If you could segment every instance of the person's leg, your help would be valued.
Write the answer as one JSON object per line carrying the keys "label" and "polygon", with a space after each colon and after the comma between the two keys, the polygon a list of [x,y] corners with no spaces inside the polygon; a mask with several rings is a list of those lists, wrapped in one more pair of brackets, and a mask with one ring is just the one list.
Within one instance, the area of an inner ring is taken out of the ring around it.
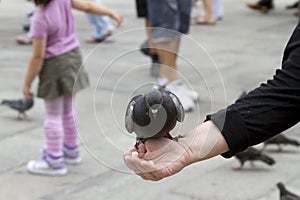
{"label": "person's leg", "polygon": [[44,123],[45,139],[45,144],[41,158],[41,159],[30,161],[27,166],[27,168],[30,173],[46,175],[63,175],[67,173],[64,162],[63,157],[63,126],[62,122],[63,106],[63,97],[57,97],[59,98],[49,100],[45,100],[46,114]]}
{"label": "person's leg", "polygon": [[65,162],[68,164],[76,164],[80,163],[81,160],[79,154],[79,148],[78,133],[76,125],[76,114],[73,108],[72,104],[74,95],[67,95],[63,97],[63,124],[64,136],[63,140],[64,146],[63,152],[64,151]]}
{"label": "person's leg", "polygon": [[75,112],[72,107],[73,95],[68,95],[63,97],[63,121],[64,139],[64,145],[70,147],[77,147],[78,145],[78,135],[76,125],[76,119]]}
{"label": "person's leg", "polygon": [[224,9],[222,0],[212,0],[212,8],[213,14],[216,20],[221,20],[224,14]]}
{"label": "person's leg", "polygon": [[200,25],[201,23],[206,24],[204,23],[209,24],[215,24],[216,22],[216,21],[213,14],[212,9],[212,0],[203,0],[203,3],[205,14],[202,20],[202,17],[199,21]]}
{"label": "person's leg", "polygon": [[247,3],[247,6],[252,9],[259,10],[263,13],[266,14],[268,13],[271,8],[272,10],[274,6],[273,5],[273,0],[259,0],[258,2],[252,3]]}
{"label": "person's leg", "polygon": [[[181,1],[155,0],[148,0],[148,13],[151,24],[153,26],[151,30],[151,35],[154,46],[157,50],[161,64],[160,77],[158,81],[158,85],[164,85],[170,90],[177,95],[186,111],[191,111],[195,106],[193,101],[186,92],[188,90],[183,90],[182,87],[177,87],[180,85],[174,83],[181,82],[177,78],[177,65],[176,65],[178,49],[179,49],[180,39],[181,33],[185,33],[188,31],[187,27],[181,27],[181,15],[188,15],[182,10]],[[189,17],[185,21],[189,22]],[[188,7],[189,12],[190,11],[191,7]]]}
{"label": "person's leg", "polygon": [[94,30],[94,34],[93,37],[95,38],[99,38],[99,35],[101,35],[101,30],[97,23],[96,16],[92,14],[86,14],[87,16],[87,18],[90,24]]}
{"label": "person's leg", "polygon": [[165,78],[169,81],[167,82],[172,82],[177,79],[177,68],[176,63],[177,59],[177,55],[179,48],[180,41],[180,37],[179,37],[172,41],[156,43],[156,47],[160,62],[161,62],[161,66],[160,77],[161,79]]}
{"label": "person's leg", "polygon": [[44,127],[46,140],[45,149],[48,153],[54,156],[62,156],[63,154],[63,126],[62,122],[63,108],[63,101],[62,97],[61,97],[51,100],[45,100],[46,113],[46,117],[44,123]]}
{"label": "person's leg", "polygon": [[102,38],[105,34],[106,35],[110,33],[113,32],[114,28],[114,27],[109,17],[104,15],[104,16],[99,15],[98,17],[97,15],[97,22],[99,27],[101,27],[102,33]]}
{"label": "person's leg", "polygon": [[[87,14],[87,17],[89,22],[93,28],[95,33],[94,32],[94,36],[92,38],[88,38],[87,37],[86,42],[100,42],[104,41],[107,37],[111,35],[114,29],[114,27],[110,20],[111,19],[107,16],[95,15],[91,14]],[[100,0],[90,0],[98,4],[100,4]]]}

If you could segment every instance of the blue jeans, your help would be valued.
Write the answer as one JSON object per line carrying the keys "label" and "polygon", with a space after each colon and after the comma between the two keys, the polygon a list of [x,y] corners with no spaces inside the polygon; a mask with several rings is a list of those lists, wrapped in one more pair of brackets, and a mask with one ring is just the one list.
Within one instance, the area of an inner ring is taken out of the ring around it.
{"label": "blue jeans", "polygon": [[175,39],[180,36],[181,32],[185,34],[189,32],[190,17],[192,2],[191,0],[147,0],[148,12],[148,16],[152,26],[153,27],[152,32],[152,38],[154,42],[161,42],[170,41]]}
{"label": "blue jeans", "polygon": [[[95,33],[94,34],[94,38],[99,39],[100,39],[104,36],[110,32],[112,32],[114,29],[114,27],[112,23],[111,22],[109,17],[104,15],[99,15],[87,14],[87,17],[89,22],[93,28]],[[90,0],[92,1],[99,4],[100,2],[100,0]]]}

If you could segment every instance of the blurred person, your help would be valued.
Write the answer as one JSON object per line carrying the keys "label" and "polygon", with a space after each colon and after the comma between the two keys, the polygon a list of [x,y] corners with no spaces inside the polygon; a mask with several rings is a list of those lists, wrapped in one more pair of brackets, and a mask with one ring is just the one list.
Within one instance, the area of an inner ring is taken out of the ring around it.
{"label": "blurred person", "polygon": [[262,13],[267,14],[270,10],[274,8],[273,1],[274,0],[259,0],[259,1],[252,3],[247,3],[247,6],[252,9],[261,11]]}
{"label": "blurred person", "polygon": [[292,10],[292,13],[296,16],[298,17],[299,15],[299,1],[296,1],[296,2],[290,5],[286,6],[286,9],[291,10]]}
{"label": "blurred person", "polygon": [[162,85],[177,95],[181,102],[183,106],[185,111],[192,111],[195,107],[194,101],[198,101],[198,95],[195,91],[190,89],[183,84],[183,82],[178,79],[177,74],[177,56],[179,48],[181,34],[186,34],[189,30],[189,26],[191,7],[192,3],[191,0],[177,0],[173,1],[163,0],[147,0],[148,12],[148,16],[152,27],[151,32],[152,43],[153,47],[150,48],[155,48],[158,55],[160,63],[161,63],[160,76],[157,82],[158,85]]}
{"label": "blurred person", "polygon": [[[30,24],[27,24],[23,26],[23,31],[28,33],[24,34],[26,35],[18,36],[16,37],[16,41],[18,44],[25,45],[30,45],[32,44],[32,40],[30,30]],[[30,19],[31,19],[32,15],[33,17],[33,12],[31,12],[27,14],[27,18]]]}
{"label": "blurred person", "polygon": [[[252,3],[247,3],[247,6],[252,9],[261,11],[262,13],[266,14],[271,10],[274,8],[273,0],[259,0],[259,1]],[[298,2],[300,1],[298,1],[293,4],[286,7],[288,9],[292,9],[293,14],[298,16]]]}
{"label": "blurred person", "polygon": [[76,93],[89,85],[88,77],[82,65],[82,60],[79,48],[79,42],[76,35],[74,18],[72,14],[72,8],[89,13],[103,15],[107,15],[117,21],[119,26],[123,20],[116,12],[105,7],[89,1],[81,0],[34,0],[36,9],[31,21],[31,29],[33,45],[32,55],[28,67],[23,88],[23,93],[26,98],[30,98],[34,95],[31,92],[31,85],[36,76],[39,75],[39,83],[37,96],[43,99],[45,103],[46,113],[44,124],[45,138],[45,144],[39,159],[30,161],[27,165],[27,169],[30,173],[51,176],[63,175],[67,173],[67,169],[64,163],[71,164],[79,164],[81,160],[79,153],[78,135],[75,123],[75,112],[72,106],[72,102]]}
{"label": "blurred person", "polygon": [[159,77],[160,69],[160,63],[158,55],[155,48],[153,48],[151,33],[150,29],[151,25],[150,21],[148,18],[148,13],[147,8],[148,10],[147,4],[147,0],[136,0],[136,6],[137,16],[140,18],[144,18],[145,20],[145,24],[147,39],[141,46],[141,50],[145,55],[150,56],[152,64],[151,67],[150,73],[152,77],[158,78]]}
{"label": "blurred person", "polygon": [[217,21],[222,19],[224,14],[224,9],[223,5],[222,0],[203,0],[203,12],[202,9],[199,15],[197,15],[191,19],[191,25],[215,25]]}
{"label": "blurred person", "polygon": [[[101,15],[87,14],[87,17],[90,24],[94,30],[94,36],[90,37],[85,40],[88,43],[98,43],[102,42],[108,38],[109,36],[113,35],[114,27],[109,17],[105,15]],[[100,0],[90,0],[93,1],[95,3],[99,4],[101,3]]]}

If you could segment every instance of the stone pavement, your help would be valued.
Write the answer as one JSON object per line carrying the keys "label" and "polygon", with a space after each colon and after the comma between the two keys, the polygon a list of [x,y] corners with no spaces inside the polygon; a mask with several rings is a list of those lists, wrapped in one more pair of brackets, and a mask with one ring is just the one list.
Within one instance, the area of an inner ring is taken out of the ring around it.
{"label": "stone pavement", "polygon": [[[231,169],[238,164],[234,158],[227,160],[219,157],[189,166],[177,175],[158,182],[143,181],[127,169],[122,160],[122,154],[134,144],[134,136],[126,133],[123,121],[126,106],[133,93],[145,91],[155,81],[149,74],[149,59],[141,55],[138,48],[145,38],[142,20],[136,18],[134,1],[112,0],[103,0],[103,3],[119,11],[124,17],[124,24],[109,41],[98,46],[83,43],[84,39],[92,33],[84,14],[75,11],[79,39],[82,43],[81,49],[85,59],[85,64],[91,80],[91,87],[77,94],[75,105],[78,112],[83,162],[81,166],[69,167],[68,176],[53,178],[29,175],[26,171],[26,163],[31,159],[38,157],[44,139],[42,126],[44,114],[43,102],[38,98],[34,107],[28,114],[32,121],[17,121],[15,112],[0,106],[0,199],[15,200],[56,199],[54,200],[128,199],[132,200],[139,199],[152,200],[150,199],[231,200],[272,200],[280,199],[275,184],[280,181],[284,182],[290,190],[300,194],[300,148],[286,147],[284,153],[278,153],[271,146],[267,152],[276,159],[277,163],[272,168],[258,162],[253,169],[248,163],[243,171],[237,172]],[[297,18],[284,8],[294,0],[275,0],[276,8],[267,15],[249,10],[245,7],[245,1],[225,0],[225,18],[215,26],[193,26],[189,35],[182,39],[179,62],[180,77],[200,94],[200,101],[196,111],[187,114],[185,121],[175,129],[174,134],[186,132],[204,120],[206,114],[213,112],[233,102],[243,90],[251,90],[272,76],[276,68],[280,67],[283,50],[297,22]],[[0,74],[0,99],[22,97],[21,90],[25,72],[31,51],[30,46],[18,46],[13,39],[21,33],[21,25],[27,22],[24,18],[25,14],[33,9],[32,4],[22,0],[2,0],[0,4],[0,59],[1,63]],[[285,132],[293,138],[300,139],[299,127],[295,126]]]}

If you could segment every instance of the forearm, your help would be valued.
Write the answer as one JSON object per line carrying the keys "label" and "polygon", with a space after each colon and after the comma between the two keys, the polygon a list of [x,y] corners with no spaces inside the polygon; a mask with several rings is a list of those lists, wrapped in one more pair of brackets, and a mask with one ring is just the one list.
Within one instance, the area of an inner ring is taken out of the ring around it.
{"label": "forearm", "polygon": [[113,19],[117,22],[117,27],[121,25],[122,21],[122,17],[116,12],[104,6],[90,1],[82,0],[73,0],[72,7],[75,9],[86,12],[87,13],[98,15],[106,15]]}
{"label": "forearm", "polygon": [[229,149],[227,144],[222,134],[212,121],[208,121],[201,124],[191,131],[184,136],[183,138],[179,139],[179,143],[186,147],[187,150],[189,155],[189,159],[187,164],[189,164],[203,160],[205,160],[215,156],[219,155],[228,151]]}
{"label": "forearm", "polygon": [[33,82],[34,78],[38,75],[42,67],[43,61],[43,59],[41,58],[36,58],[32,57],[30,60],[27,72],[25,79],[25,84],[23,84],[30,87],[32,82]]}
{"label": "forearm", "polygon": [[84,11],[91,14],[102,15],[107,15],[111,17],[113,16],[115,12],[112,10],[102,5],[100,5],[94,2],[88,1],[86,3],[86,7]]}

